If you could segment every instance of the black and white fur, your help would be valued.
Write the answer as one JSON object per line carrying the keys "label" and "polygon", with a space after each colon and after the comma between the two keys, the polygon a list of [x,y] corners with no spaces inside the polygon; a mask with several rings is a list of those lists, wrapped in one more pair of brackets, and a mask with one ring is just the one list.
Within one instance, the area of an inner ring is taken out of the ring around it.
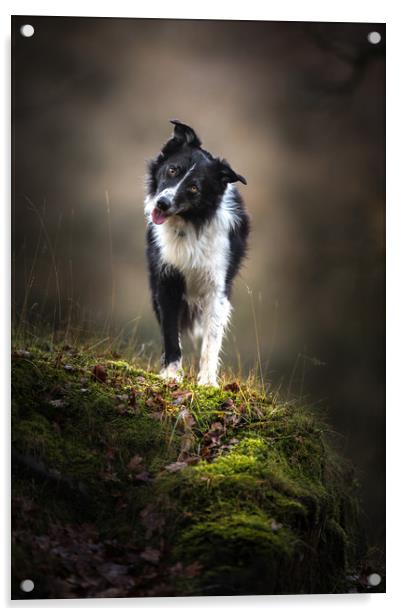
{"label": "black and white fur", "polygon": [[186,331],[193,339],[202,338],[200,366],[198,377],[198,384],[216,386],[220,351],[224,332],[230,317],[231,307],[229,299],[234,278],[246,253],[249,230],[249,219],[242,199],[234,183],[238,180],[246,185],[246,180],[232,170],[227,161],[216,158],[201,147],[201,142],[192,128],[175,120],[173,136],[163,147],[159,155],[148,164],[148,193],[145,200],[145,213],[147,220],[147,255],[153,306],[161,328],[164,347],[161,376],[167,379],[181,380],[182,370],[181,334]]}

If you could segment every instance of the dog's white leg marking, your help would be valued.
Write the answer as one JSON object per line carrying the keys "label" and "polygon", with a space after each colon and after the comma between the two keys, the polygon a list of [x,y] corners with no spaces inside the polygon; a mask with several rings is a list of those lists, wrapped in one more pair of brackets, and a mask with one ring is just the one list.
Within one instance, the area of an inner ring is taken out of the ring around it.
{"label": "dog's white leg marking", "polygon": [[214,296],[207,308],[204,318],[204,331],[201,351],[200,368],[197,382],[201,385],[207,385],[218,386],[217,379],[219,356],[221,348],[224,331],[229,319],[231,310],[231,306],[227,298],[220,296]]}
{"label": "dog's white leg marking", "polygon": [[172,362],[165,367],[160,371],[160,377],[164,379],[169,381],[174,380],[178,382],[181,382],[183,378],[182,363],[182,359]]}

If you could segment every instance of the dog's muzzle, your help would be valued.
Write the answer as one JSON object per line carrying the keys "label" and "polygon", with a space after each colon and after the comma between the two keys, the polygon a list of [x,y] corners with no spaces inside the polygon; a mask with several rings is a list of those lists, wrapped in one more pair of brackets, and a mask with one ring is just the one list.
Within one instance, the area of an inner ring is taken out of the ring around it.
{"label": "dog's muzzle", "polygon": [[168,211],[171,206],[171,201],[166,197],[160,197],[156,203],[156,207],[160,212],[165,213]]}
{"label": "dog's muzzle", "polygon": [[155,224],[159,225],[164,223],[169,216],[169,211],[172,205],[172,204],[169,198],[164,196],[162,196],[157,200],[156,205],[151,214],[152,219]]}

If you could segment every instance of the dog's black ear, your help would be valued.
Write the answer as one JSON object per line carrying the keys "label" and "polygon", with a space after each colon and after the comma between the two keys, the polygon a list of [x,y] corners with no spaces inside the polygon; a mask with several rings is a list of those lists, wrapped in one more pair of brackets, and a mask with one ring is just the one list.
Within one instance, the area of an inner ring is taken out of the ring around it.
{"label": "dog's black ear", "polygon": [[169,141],[164,145],[161,151],[163,157],[168,156],[173,153],[184,145],[188,145],[194,147],[201,147],[201,142],[193,129],[177,120],[171,120],[171,123],[174,124],[174,130],[173,135]]}
{"label": "dog's black ear", "polygon": [[174,138],[184,144],[195,147],[200,147],[202,143],[198,137],[193,129],[189,126],[180,122],[179,120],[169,120],[174,126]]}
{"label": "dog's black ear", "polygon": [[220,161],[219,169],[219,173],[221,181],[225,184],[232,183],[239,181],[246,185],[247,183],[246,179],[241,175],[236,173],[225,159]]}

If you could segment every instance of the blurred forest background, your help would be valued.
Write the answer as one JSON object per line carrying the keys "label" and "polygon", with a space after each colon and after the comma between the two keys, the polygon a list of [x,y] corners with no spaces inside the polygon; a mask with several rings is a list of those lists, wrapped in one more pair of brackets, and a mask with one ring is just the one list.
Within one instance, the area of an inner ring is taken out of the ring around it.
{"label": "blurred forest background", "polygon": [[[143,196],[146,161],[156,155],[171,133],[170,117],[192,125],[210,152],[225,157],[249,182],[241,188],[253,221],[249,258],[235,287],[233,321],[225,343],[224,366],[240,367],[245,374],[255,366],[259,350],[265,379],[287,395],[309,400],[328,412],[343,449],[359,468],[371,542],[383,545],[385,526],[385,417],[385,27],[380,24],[344,24],[28,17],[13,17],[13,324],[67,328],[82,338],[121,334],[121,340],[134,345],[133,353],[158,358],[160,350],[158,329],[150,306],[144,250]],[[33,38],[22,38],[18,29],[26,22],[36,27]],[[366,35],[373,30],[382,33],[382,42],[371,46]]]}

